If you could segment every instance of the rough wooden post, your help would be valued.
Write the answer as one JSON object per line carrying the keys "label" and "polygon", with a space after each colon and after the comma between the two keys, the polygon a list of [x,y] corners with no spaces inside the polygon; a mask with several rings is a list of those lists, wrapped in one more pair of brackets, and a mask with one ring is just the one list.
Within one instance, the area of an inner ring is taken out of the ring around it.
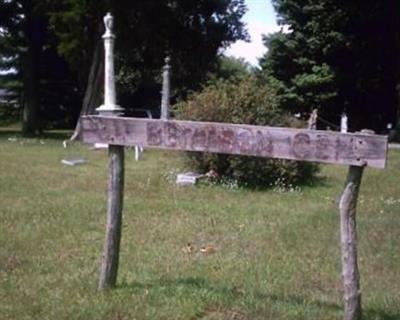
{"label": "rough wooden post", "polygon": [[[118,270],[122,220],[124,181],[124,147],[117,145],[109,145],[109,171],[108,194],[106,234],[103,251],[99,284],[98,289],[102,290],[110,287],[114,287],[116,283]],[[101,115],[117,116],[122,114],[123,109],[116,104],[114,68],[113,47],[115,37],[112,32],[113,22],[113,17],[108,13],[104,18],[106,31],[103,36],[105,49],[105,87],[104,104],[96,109]]]}
{"label": "rough wooden post", "polygon": [[170,72],[171,66],[169,65],[170,59],[168,56],[165,59],[165,64],[163,68],[163,75],[162,90],[161,111],[161,119],[166,120],[169,118],[170,98]]}
{"label": "rough wooden post", "polygon": [[340,210],[340,223],[342,266],[342,276],[344,291],[344,320],[360,320],[362,315],[361,300],[360,279],[357,260],[357,242],[356,219],[356,214],[357,200],[364,167],[354,166],[350,165],[345,185],[344,191],[341,197],[339,206]]}

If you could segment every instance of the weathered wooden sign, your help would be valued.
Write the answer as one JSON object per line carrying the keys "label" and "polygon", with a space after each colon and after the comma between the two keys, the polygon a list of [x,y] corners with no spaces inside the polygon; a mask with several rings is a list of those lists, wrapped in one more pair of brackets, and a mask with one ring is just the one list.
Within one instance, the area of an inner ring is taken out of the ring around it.
{"label": "weathered wooden sign", "polygon": [[340,200],[341,241],[342,259],[342,272],[344,292],[344,320],[360,320],[362,315],[361,304],[361,295],[357,257],[356,206],[363,171],[365,166],[385,168],[388,143],[387,137],[365,133],[340,133],[336,132],[220,123],[181,121],[168,121],[169,89],[169,73],[170,67],[167,60],[163,72],[162,120],[158,120],[118,117],[124,110],[116,104],[113,58],[114,36],[112,32],[113,18],[109,12],[104,18],[106,31],[103,36],[105,48],[105,95],[104,104],[96,109],[102,116],[85,116],[81,120],[83,142],[109,144],[109,179],[106,236],[103,251],[99,285],[99,291],[116,286],[119,260],[119,252],[122,228],[122,216],[124,181],[124,146],[136,146],[193,151],[247,155],[254,156],[350,165],[344,191]]}
{"label": "weathered wooden sign", "polygon": [[107,143],[113,145],[138,145],[166,149],[233,154],[316,162],[385,168],[387,149],[387,137],[383,136],[361,133],[341,133],[337,132],[261,126],[203,122],[181,121],[169,121],[150,119],[95,116],[87,116],[82,119],[83,141],[90,143]]}

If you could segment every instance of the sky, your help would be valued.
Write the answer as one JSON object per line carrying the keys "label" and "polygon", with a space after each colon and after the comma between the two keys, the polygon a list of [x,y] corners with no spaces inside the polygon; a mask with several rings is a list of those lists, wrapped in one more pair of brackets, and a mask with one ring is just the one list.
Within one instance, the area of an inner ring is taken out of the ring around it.
{"label": "sky", "polygon": [[276,22],[276,16],[270,0],[245,0],[248,10],[243,19],[246,24],[247,29],[250,36],[251,37],[250,42],[238,41],[233,44],[225,51],[225,55],[237,57],[240,57],[254,66],[258,66],[258,59],[266,52],[266,48],[262,42],[262,35],[278,31],[280,30]]}

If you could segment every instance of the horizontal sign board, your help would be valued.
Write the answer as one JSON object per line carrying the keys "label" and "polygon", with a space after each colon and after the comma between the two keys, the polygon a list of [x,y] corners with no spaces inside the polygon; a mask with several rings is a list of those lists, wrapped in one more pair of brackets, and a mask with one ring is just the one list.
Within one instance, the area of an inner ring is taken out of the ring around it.
{"label": "horizontal sign board", "polygon": [[81,119],[83,134],[83,141],[89,143],[103,143],[128,146],[137,145],[156,148],[178,150],[231,154],[327,163],[374,167],[385,168],[387,149],[387,136],[361,133],[343,133],[328,131],[232,124],[222,123],[183,121],[117,117],[91,116],[86,116]]}

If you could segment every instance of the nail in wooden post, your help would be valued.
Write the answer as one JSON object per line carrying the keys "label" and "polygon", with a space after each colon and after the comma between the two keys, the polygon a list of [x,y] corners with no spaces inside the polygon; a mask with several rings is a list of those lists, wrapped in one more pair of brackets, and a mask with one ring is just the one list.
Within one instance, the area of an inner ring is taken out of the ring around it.
{"label": "nail in wooden post", "polygon": [[[119,255],[121,235],[124,183],[124,147],[117,145],[109,145],[109,170],[107,218],[106,233],[101,264],[100,278],[98,288],[101,290],[115,286],[117,278],[119,259]],[[115,37],[112,32],[113,24],[113,17],[108,13],[104,18],[106,31],[103,36],[105,49],[105,87],[104,104],[95,110],[101,115],[114,116],[122,115],[123,109],[116,104],[114,66],[113,49]]]}
{"label": "nail in wooden post", "polygon": [[165,64],[163,68],[163,75],[162,90],[161,111],[161,119],[166,120],[169,118],[170,96],[170,72],[171,66],[169,65],[170,59],[168,56],[165,59]]}
{"label": "nail in wooden post", "polygon": [[350,166],[347,177],[344,190],[340,200],[340,222],[342,266],[342,276],[344,291],[344,320],[360,320],[362,315],[361,300],[360,279],[357,260],[357,242],[356,219],[356,214],[357,200],[364,167],[354,166]]}

